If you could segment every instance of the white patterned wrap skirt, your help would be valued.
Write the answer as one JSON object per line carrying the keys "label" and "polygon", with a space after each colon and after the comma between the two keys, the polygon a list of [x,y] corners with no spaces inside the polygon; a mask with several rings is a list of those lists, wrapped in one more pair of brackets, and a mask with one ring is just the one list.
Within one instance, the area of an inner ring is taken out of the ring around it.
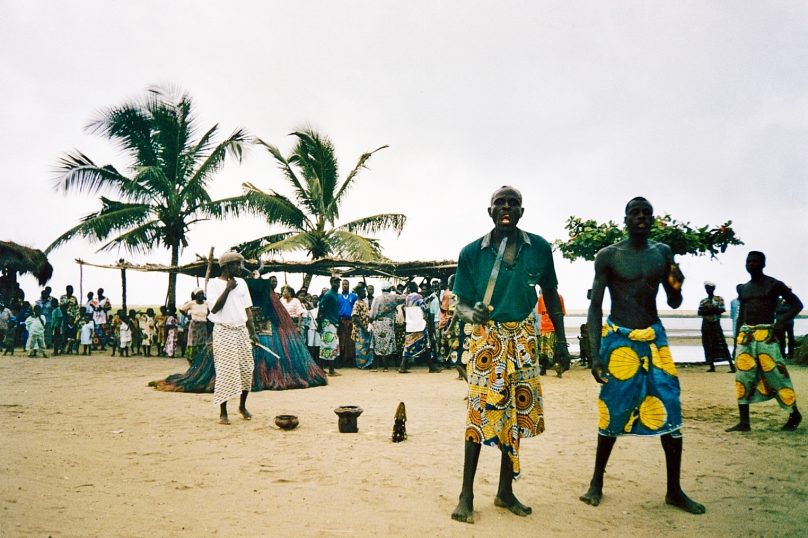
{"label": "white patterned wrap skirt", "polygon": [[213,398],[214,405],[218,405],[251,389],[254,367],[253,349],[246,325],[232,325],[220,323],[215,323],[212,338],[214,365],[216,375]]}

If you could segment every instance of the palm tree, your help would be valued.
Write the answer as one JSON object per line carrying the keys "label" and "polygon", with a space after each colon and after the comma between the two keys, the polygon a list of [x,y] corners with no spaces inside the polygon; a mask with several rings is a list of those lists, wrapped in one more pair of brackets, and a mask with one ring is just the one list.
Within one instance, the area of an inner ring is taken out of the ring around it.
{"label": "palm tree", "polygon": [[[123,173],[111,165],[99,166],[80,151],[65,154],[57,164],[57,189],[65,192],[78,191],[90,194],[109,193],[119,200],[101,196],[101,209],[82,218],[78,224],[61,235],[47,248],[47,253],[79,235],[94,241],[107,241],[98,251],[108,251],[120,246],[133,253],[144,253],[160,247],[170,250],[172,268],[177,267],[181,250],[188,245],[187,236],[193,223],[212,218],[220,218],[237,210],[232,203],[211,199],[207,187],[213,176],[223,165],[227,152],[240,162],[249,136],[243,129],[237,129],[225,140],[215,145],[214,138],[219,126],[214,125],[198,138],[191,98],[187,93],[171,95],[163,89],[151,88],[143,99],[104,110],[87,127],[88,132],[100,134],[116,142],[131,160]],[[177,272],[170,270],[166,304],[175,305]]]}
{"label": "palm tree", "polygon": [[[241,198],[250,210],[265,217],[269,224],[280,224],[288,229],[241,244],[235,248],[248,257],[256,257],[264,253],[303,250],[314,260],[328,256],[359,260],[373,260],[384,259],[378,240],[362,235],[391,229],[400,235],[406,221],[406,215],[389,213],[373,215],[337,225],[340,209],[360,170],[367,167],[367,162],[373,154],[387,147],[386,145],[361,155],[357,163],[341,183],[338,177],[338,165],[331,140],[311,129],[290,133],[298,139],[289,157],[284,158],[278,148],[259,139],[257,143],[266,148],[276,161],[294,190],[294,201],[272,190],[264,191],[250,183],[244,183],[245,195]],[[304,278],[304,286],[308,287],[312,276],[307,274]]]}

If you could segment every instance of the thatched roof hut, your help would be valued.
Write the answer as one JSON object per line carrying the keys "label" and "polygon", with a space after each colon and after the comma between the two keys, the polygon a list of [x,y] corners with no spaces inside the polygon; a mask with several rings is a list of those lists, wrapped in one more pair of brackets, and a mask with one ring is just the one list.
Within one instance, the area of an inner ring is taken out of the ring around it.
{"label": "thatched roof hut", "polygon": [[15,279],[17,274],[31,273],[38,281],[40,285],[44,285],[51,278],[53,271],[53,267],[48,261],[46,256],[42,251],[23,246],[10,241],[0,241],[0,269],[7,270],[10,276]]}

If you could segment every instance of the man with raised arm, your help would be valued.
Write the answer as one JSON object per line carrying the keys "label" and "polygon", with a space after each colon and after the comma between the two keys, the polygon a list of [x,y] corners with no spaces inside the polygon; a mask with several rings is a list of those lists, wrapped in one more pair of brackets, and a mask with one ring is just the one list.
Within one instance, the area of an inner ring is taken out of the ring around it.
{"label": "man with raised arm", "polygon": [[[781,407],[790,412],[789,418],[781,429],[787,431],[795,431],[802,419],[796,404],[796,397],[792,383],[775,336],[785,323],[793,319],[803,308],[802,302],[784,283],[762,273],[767,261],[763,252],[753,251],[747,255],[746,268],[751,277],[749,281],[738,288],[740,304],[737,322],[736,357],[736,389],[740,419],[739,423],[726,431],[751,431],[749,405],[775,398]],[[789,307],[775,322],[775,314],[780,296]]]}
{"label": "man with raised arm", "polygon": [[470,359],[467,369],[469,390],[465,436],[465,455],[462,487],[459,502],[452,515],[455,520],[473,524],[473,484],[482,443],[498,447],[501,452],[499,483],[494,504],[520,516],[530,515],[533,509],[522,504],[513,494],[512,483],[520,474],[519,447],[521,438],[537,436],[544,430],[543,406],[536,348],[535,307],[537,302],[536,283],[541,286],[557,334],[556,357],[561,369],[569,368],[569,358],[557,290],[557,283],[550,245],[545,239],[516,228],[523,213],[521,192],[505,185],[492,194],[488,213],[495,225],[492,231],[463,248],[460,254],[453,291],[458,297],[457,314],[465,322],[473,325],[469,348]]}
{"label": "man with raised arm", "polygon": [[[666,460],[667,480],[666,502],[694,514],[704,514],[705,507],[689,498],[681,489],[680,476],[682,453],[682,418],[678,375],[672,359],[665,331],[658,317],[656,302],[659,285],[663,286],[669,307],[678,308],[682,302],[681,285],[684,278],[675,262],[670,246],[647,239],[654,222],[653,208],[645,198],[637,197],[629,201],[625,209],[625,222],[628,238],[601,250],[595,258],[595,275],[587,321],[592,359],[592,374],[601,387],[598,403],[599,429],[594,472],[589,489],[579,500],[596,507],[602,499],[603,477],[610,454],[618,435],[660,436]],[[604,326],[602,318],[602,303],[607,287],[611,297],[611,313]]]}

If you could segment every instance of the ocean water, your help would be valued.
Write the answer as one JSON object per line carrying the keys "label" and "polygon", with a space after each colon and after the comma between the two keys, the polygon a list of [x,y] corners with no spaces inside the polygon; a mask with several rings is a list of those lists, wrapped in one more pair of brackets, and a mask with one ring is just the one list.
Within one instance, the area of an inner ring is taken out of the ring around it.
{"label": "ocean water", "polygon": [[[691,317],[662,317],[661,320],[669,338],[681,337],[701,338],[701,318],[697,316]],[[695,363],[704,362],[703,350],[701,345],[682,345],[672,344],[671,349],[674,361],[678,363]],[[579,353],[578,337],[580,333],[580,326],[586,322],[585,316],[577,315],[565,316],[565,328],[571,354],[575,355]],[[795,322],[795,335],[802,335],[808,333],[808,318],[797,318]],[[731,320],[727,317],[721,319],[721,325],[727,338],[732,338]]]}

